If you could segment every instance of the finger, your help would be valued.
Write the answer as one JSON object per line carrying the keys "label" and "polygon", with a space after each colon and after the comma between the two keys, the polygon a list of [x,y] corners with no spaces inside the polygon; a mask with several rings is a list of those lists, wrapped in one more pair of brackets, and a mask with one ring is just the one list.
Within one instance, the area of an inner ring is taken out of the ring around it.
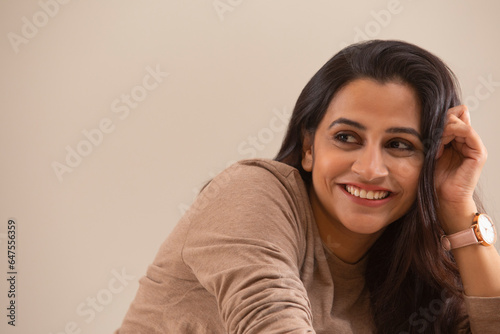
{"label": "finger", "polygon": [[[449,144],[454,140],[456,139],[456,135],[454,132],[452,127],[457,125],[458,124],[466,125],[463,121],[458,118],[454,113],[451,113],[447,115],[447,119],[445,127],[441,138],[440,149],[441,151],[444,146]],[[463,139],[459,139],[460,142],[463,142]]]}
{"label": "finger", "polygon": [[442,144],[440,144],[438,151],[435,158],[436,160],[440,158],[442,155],[444,151],[444,145]]}
{"label": "finger", "polygon": [[443,134],[443,143],[447,144],[452,143],[458,144],[456,148],[463,154],[468,157],[472,158],[476,158],[481,155],[485,154],[485,150],[486,151],[481,139],[477,133],[471,126],[466,124],[462,122],[452,122],[447,125]]}
{"label": "finger", "polygon": [[445,149],[451,146],[451,144],[456,137],[457,136],[450,134],[452,135],[443,136],[441,139],[437,153],[435,158],[438,159],[441,157],[444,152],[444,148]]}
{"label": "finger", "polygon": [[451,145],[453,149],[462,154],[463,156],[478,160],[483,160],[487,153],[481,139],[477,133],[472,127],[457,116],[458,113],[463,119],[463,114],[459,114],[460,108],[455,108],[455,110],[451,110],[447,117],[447,122],[442,135],[440,146],[436,155],[436,159],[440,158],[445,150]]}
{"label": "finger", "polygon": [[451,136],[456,136],[455,132],[454,134],[454,129],[459,129],[457,128],[465,129],[472,128],[470,124],[468,124],[460,118],[451,112],[447,117],[447,120],[442,136],[444,138]]}
{"label": "finger", "polygon": [[447,115],[453,115],[464,122],[465,123],[471,126],[471,122],[470,113],[466,105],[460,105],[449,109]]}
{"label": "finger", "polygon": [[443,133],[438,151],[436,155],[436,159],[438,159],[442,156],[445,146],[451,144],[455,139],[457,143],[465,143],[465,137],[458,137],[448,128],[452,124],[462,124],[470,126],[471,125],[470,116],[468,109],[465,105],[461,105],[449,109],[447,115],[444,132]]}

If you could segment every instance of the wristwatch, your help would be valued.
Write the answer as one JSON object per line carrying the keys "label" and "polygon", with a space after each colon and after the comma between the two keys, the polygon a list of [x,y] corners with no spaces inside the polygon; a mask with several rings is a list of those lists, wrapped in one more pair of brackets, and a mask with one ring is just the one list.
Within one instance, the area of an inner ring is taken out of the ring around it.
{"label": "wristwatch", "polygon": [[473,220],[473,225],[468,229],[449,235],[443,235],[441,238],[441,243],[444,249],[449,251],[450,250],[475,244],[480,244],[486,246],[491,246],[496,242],[497,236],[494,223],[490,217],[485,214],[476,213]]}

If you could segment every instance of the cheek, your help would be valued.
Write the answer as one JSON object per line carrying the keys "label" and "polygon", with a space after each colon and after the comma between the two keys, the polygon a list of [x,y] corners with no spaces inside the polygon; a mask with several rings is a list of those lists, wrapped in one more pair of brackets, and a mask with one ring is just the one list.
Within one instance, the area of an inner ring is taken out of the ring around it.
{"label": "cheek", "polygon": [[355,159],[348,154],[343,154],[334,150],[330,150],[329,152],[322,152],[316,156],[314,160],[313,171],[313,177],[318,178],[325,179],[329,179],[337,177],[350,171],[350,169]]}
{"label": "cheek", "polygon": [[315,152],[314,162],[318,167],[324,170],[341,170],[352,165],[357,158],[357,154],[354,152],[347,152],[333,145],[321,145]]}
{"label": "cheek", "polygon": [[423,163],[423,158],[416,157],[412,159],[408,159],[400,160],[396,166],[394,166],[391,172],[394,178],[396,178],[400,184],[403,188],[405,192],[413,197],[416,197],[418,182],[420,175]]}

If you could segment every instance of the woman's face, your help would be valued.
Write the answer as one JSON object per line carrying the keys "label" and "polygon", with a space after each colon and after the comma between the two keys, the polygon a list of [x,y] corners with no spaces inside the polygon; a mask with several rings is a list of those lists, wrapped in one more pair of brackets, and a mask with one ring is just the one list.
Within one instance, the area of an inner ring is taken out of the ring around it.
{"label": "woman's face", "polygon": [[398,219],[409,210],[416,198],[418,180],[424,159],[423,146],[420,137],[420,106],[415,92],[409,85],[393,82],[382,84],[370,79],[356,79],[341,89],[332,100],[314,136],[312,144],[310,138],[305,139],[302,165],[305,170],[312,172],[312,186],[310,190],[311,205],[322,237],[333,231],[378,236],[386,226]]}

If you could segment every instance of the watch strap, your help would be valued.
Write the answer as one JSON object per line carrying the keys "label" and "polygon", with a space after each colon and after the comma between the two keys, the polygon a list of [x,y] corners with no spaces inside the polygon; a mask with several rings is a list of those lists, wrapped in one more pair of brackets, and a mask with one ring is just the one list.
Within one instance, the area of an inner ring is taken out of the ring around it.
{"label": "watch strap", "polygon": [[443,235],[441,239],[441,243],[445,250],[451,250],[457,248],[464,247],[469,245],[481,243],[477,238],[474,230],[474,226],[467,229],[447,236]]}

